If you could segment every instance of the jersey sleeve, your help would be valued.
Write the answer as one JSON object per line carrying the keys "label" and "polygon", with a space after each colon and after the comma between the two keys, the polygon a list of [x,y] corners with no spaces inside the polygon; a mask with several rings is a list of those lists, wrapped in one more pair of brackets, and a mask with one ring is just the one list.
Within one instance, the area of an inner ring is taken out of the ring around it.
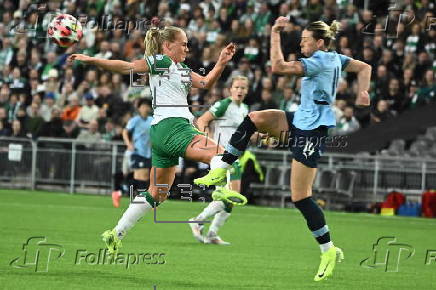
{"label": "jersey sleeve", "polygon": [[226,99],[216,102],[209,110],[215,118],[218,118],[223,117],[227,109],[231,102],[231,100],[230,98],[226,98]]}
{"label": "jersey sleeve", "polygon": [[348,64],[351,59],[351,58],[345,55],[339,54],[340,62],[341,60],[342,70],[344,70],[347,66]]}
{"label": "jersey sleeve", "polygon": [[149,68],[149,73],[153,75],[162,74],[168,71],[168,70],[172,63],[172,60],[166,55],[156,54],[158,55],[149,56],[145,57],[147,63]]}
{"label": "jersey sleeve", "polygon": [[304,75],[310,77],[314,76],[321,72],[322,70],[322,62],[320,56],[316,55],[315,55],[308,58],[301,58],[298,60],[302,63],[304,71]]}
{"label": "jersey sleeve", "polygon": [[138,119],[135,117],[134,117],[130,119],[127,124],[125,128],[127,130],[130,132],[134,129],[135,126]]}

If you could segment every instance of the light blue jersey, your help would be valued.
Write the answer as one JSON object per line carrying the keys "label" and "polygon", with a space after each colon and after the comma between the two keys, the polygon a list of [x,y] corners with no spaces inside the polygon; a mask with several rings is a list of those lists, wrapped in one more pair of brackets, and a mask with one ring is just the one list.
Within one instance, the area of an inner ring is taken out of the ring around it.
{"label": "light blue jersey", "polygon": [[329,52],[317,50],[311,57],[299,59],[303,65],[304,71],[304,76],[301,83],[301,104],[295,114],[293,120],[293,125],[297,128],[303,130],[313,130],[320,126],[335,127],[336,123],[336,119],[332,107],[335,101],[338,82],[341,72],[347,65],[351,58],[334,52]]}
{"label": "light blue jersey", "polygon": [[151,123],[154,118],[150,116],[145,119],[138,115],[129,120],[125,128],[131,133],[135,151],[133,152],[139,155],[146,158],[151,158],[151,144],[150,133]]}

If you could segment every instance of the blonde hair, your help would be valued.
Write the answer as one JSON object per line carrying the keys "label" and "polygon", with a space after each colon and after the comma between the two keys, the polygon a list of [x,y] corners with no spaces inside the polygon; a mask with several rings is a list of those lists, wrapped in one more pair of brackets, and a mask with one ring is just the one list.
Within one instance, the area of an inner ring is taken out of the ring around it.
{"label": "blonde hair", "polygon": [[318,21],[310,23],[305,29],[309,31],[312,31],[312,35],[316,40],[323,39],[326,47],[329,49],[333,46],[335,39],[336,41],[336,36],[340,29],[340,24],[338,21],[334,20],[329,27],[326,23],[322,21]]}
{"label": "blonde hair", "polygon": [[144,40],[145,48],[145,56],[150,56],[162,53],[162,45],[164,41],[174,42],[179,32],[180,33],[184,33],[183,29],[173,26],[168,26],[163,29],[159,29],[158,27],[154,27],[150,28],[147,32]]}
{"label": "blonde hair", "polygon": [[247,77],[240,75],[232,77],[230,85],[230,87],[232,87],[234,82],[240,80],[248,82],[247,83],[247,87],[249,84],[249,79]]}

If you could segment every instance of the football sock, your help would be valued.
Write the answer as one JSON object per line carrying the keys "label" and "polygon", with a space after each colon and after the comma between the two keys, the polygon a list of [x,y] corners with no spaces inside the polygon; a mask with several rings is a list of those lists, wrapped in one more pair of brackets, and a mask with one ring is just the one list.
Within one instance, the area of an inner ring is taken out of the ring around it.
{"label": "football sock", "polygon": [[208,219],[208,218],[225,209],[225,205],[223,201],[213,201],[209,203],[209,205],[194,219],[200,221],[204,221]]}
{"label": "football sock", "polygon": [[217,154],[219,155],[216,155],[211,159],[210,166],[211,169],[220,168],[226,168],[226,169],[230,168],[231,165],[227,163],[222,160],[223,155],[221,154]]}
{"label": "football sock", "polygon": [[331,241],[330,236],[329,229],[326,223],[324,215],[320,207],[313,201],[312,197],[308,197],[293,203],[300,211],[306,220],[308,227],[319,244],[322,252],[328,250],[333,244]]}
{"label": "football sock", "polygon": [[231,137],[229,144],[226,145],[226,150],[221,160],[229,164],[234,163],[243,153],[246,149],[249,143],[251,137],[257,130],[254,123],[252,121],[249,116],[246,116],[243,121],[238,127]]}
{"label": "football sock", "polygon": [[320,248],[322,253],[323,253],[329,250],[333,245],[333,244],[330,240],[330,242],[324,244],[320,244]]}
{"label": "football sock", "polygon": [[221,211],[217,213],[212,221],[212,222],[209,228],[209,232],[213,232],[213,233],[217,234],[221,226],[223,226],[225,222],[229,217],[231,214],[225,211]]}
{"label": "football sock", "polygon": [[146,191],[148,189],[149,185],[149,181],[140,180],[136,179],[133,179],[133,182],[134,190],[139,191]]}
{"label": "football sock", "polygon": [[153,208],[155,204],[158,205],[159,203],[154,201],[154,200],[150,193],[144,192],[140,195],[136,196],[132,203],[129,206],[119,221],[115,228],[116,233],[120,239],[123,239],[129,229],[130,229],[134,226],[136,222],[144,216],[147,212]]}

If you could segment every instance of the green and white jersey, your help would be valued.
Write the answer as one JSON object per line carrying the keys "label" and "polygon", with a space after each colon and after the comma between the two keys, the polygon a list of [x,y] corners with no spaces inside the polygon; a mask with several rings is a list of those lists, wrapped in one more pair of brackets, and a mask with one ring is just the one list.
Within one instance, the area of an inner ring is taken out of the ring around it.
{"label": "green and white jersey", "polygon": [[191,79],[191,70],[183,63],[176,63],[169,57],[166,55],[158,54],[153,56],[149,56],[145,58],[149,67],[150,87],[153,98],[153,105],[156,105],[153,115],[154,119],[153,120],[152,125],[159,123],[161,120],[172,117],[182,117],[188,119],[192,124],[194,117],[190,111],[188,105],[187,96],[190,90],[192,84]]}
{"label": "green and white jersey", "polygon": [[209,109],[212,114],[218,120],[215,120],[215,125],[214,140],[220,144],[226,146],[224,145],[228,144],[232,135],[236,130],[239,125],[248,114],[249,110],[247,105],[243,103],[239,105],[235,102],[232,101],[230,97],[217,102]]}

